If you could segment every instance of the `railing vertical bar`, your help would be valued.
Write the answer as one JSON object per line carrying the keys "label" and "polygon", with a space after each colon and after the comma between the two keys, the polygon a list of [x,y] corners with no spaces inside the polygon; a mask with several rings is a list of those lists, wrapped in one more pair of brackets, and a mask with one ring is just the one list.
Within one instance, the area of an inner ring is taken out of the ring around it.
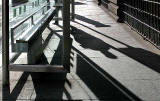
{"label": "railing vertical bar", "polygon": [[74,5],[75,0],[72,0],[72,19],[74,22],[75,18],[75,3]]}
{"label": "railing vertical bar", "polygon": [[[58,13],[59,9],[57,8],[56,7],[56,12],[55,17],[58,18]],[[56,23],[58,26],[58,22],[59,22],[57,18],[55,21],[55,25]],[[55,5],[58,4],[58,0],[55,0]]]}
{"label": "railing vertical bar", "polygon": [[31,19],[31,25],[34,25],[34,18],[32,14]]}
{"label": "railing vertical bar", "polygon": [[64,68],[68,70],[69,72],[70,68],[70,48],[69,50],[70,46],[70,0],[63,0],[63,64]]}
{"label": "railing vertical bar", "polygon": [[2,81],[3,85],[9,85],[9,67],[8,69],[9,63],[9,0],[2,0],[2,76],[3,74]]}
{"label": "railing vertical bar", "polygon": [[[160,1],[158,0],[122,0],[124,5],[125,6],[123,10],[124,14],[124,21],[126,22],[132,27],[137,30],[137,32],[141,34],[144,38],[150,41],[150,42],[158,47],[160,47],[159,44],[160,46],[160,26],[159,28],[160,24]],[[122,6],[121,4],[120,6]]]}

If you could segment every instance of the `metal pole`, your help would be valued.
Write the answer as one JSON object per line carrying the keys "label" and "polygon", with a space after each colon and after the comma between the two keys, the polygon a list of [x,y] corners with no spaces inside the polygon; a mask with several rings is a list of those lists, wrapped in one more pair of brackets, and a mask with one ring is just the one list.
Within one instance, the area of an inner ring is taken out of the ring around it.
{"label": "metal pole", "polygon": [[9,71],[8,67],[9,63],[9,0],[2,0],[2,77],[3,75],[2,79],[3,85],[9,85]]}
{"label": "metal pole", "polygon": [[[34,25],[34,19],[32,14],[31,19],[31,25]],[[41,13],[44,13],[44,9],[43,7],[43,12]]]}
{"label": "metal pole", "polygon": [[63,0],[63,64],[64,68],[66,68],[69,72],[70,66],[70,42],[71,44],[70,39],[70,0]]}
{"label": "metal pole", "polygon": [[47,10],[51,9],[50,8],[50,0],[47,0]]}
{"label": "metal pole", "polygon": [[[58,19],[55,20],[55,24],[58,25],[59,23],[58,18],[58,14],[59,10],[58,6],[56,8],[56,12],[55,17]],[[58,0],[55,0],[55,5],[57,5],[58,5]]]}
{"label": "metal pole", "polygon": [[120,23],[124,23],[124,12],[123,14],[124,6],[124,0],[118,0],[117,3],[119,7],[118,10],[118,14],[117,14],[119,18],[118,19],[117,21]]}
{"label": "metal pole", "polygon": [[74,22],[75,18],[75,5],[74,4],[75,0],[72,0],[72,19]]}

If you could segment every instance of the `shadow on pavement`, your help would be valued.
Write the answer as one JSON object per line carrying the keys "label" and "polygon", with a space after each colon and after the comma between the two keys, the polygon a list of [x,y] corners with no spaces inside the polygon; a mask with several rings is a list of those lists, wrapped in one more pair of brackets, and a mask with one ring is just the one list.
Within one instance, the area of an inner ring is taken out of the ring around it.
{"label": "shadow on pavement", "polygon": [[[79,50],[72,46],[73,50],[74,50],[78,53],[77,60],[77,68],[76,72],[77,74],[80,78],[87,86],[98,98],[99,100],[103,100],[124,101],[129,101],[133,100],[137,101],[141,101],[141,99],[139,98],[114,78],[100,67],[88,57]],[[68,99],[72,99],[70,95],[66,89],[65,90],[64,83],[68,81],[66,81],[66,74],[61,74],[41,73],[30,73],[24,72],[11,92],[10,91],[9,87],[3,87],[3,100],[5,101],[9,99],[9,101],[16,101],[26,82],[30,74],[34,85],[35,95],[32,96],[35,97],[35,101],[44,100],[49,100],[53,99],[58,100],[62,100],[63,91],[66,94]],[[72,34],[77,42],[80,43],[83,48],[88,48],[94,50],[100,51],[102,53],[107,57],[113,59],[117,59],[118,57],[112,53],[108,51],[111,48],[124,54],[154,70],[160,73],[159,64],[158,60],[160,59],[160,56],[158,55],[143,49],[139,48],[135,48],[108,36],[84,25],[86,27],[96,32],[106,37],[111,39],[116,42],[117,42],[126,46],[128,48],[117,48],[113,46],[106,43],[100,39],[97,38],[77,28],[72,26]],[[56,80],[60,77],[63,80]],[[42,58],[46,59],[46,56]],[[42,62],[46,63],[46,60]],[[61,36],[58,37],[62,38]]]}
{"label": "shadow on pavement", "polygon": [[79,1],[75,2],[74,1],[74,5],[86,5],[86,3],[78,2]]}
{"label": "shadow on pavement", "polygon": [[[33,88],[35,89],[32,89],[32,85],[28,86],[30,88],[25,88],[28,89],[34,90],[34,92],[32,92],[31,98],[27,99],[22,98],[24,99],[23,100],[43,101],[64,100],[63,99],[63,94],[67,95],[66,96],[66,99],[71,100],[72,98],[66,89],[65,90],[64,83],[67,82],[66,75],[67,74],[61,73],[36,73],[24,72],[11,92],[10,91],[10,87],[8,86],[4,86],[3,89],[3,96],[2,101],[15,101],[20,100],[19,96],[29,96],[24,94],[28,94],[28,93],[23,91],[26,83],[29,76],[30,74],[33,84]],[[20,93],[23,93],[23,95],[20,95]]]}
{"label": "shadow on pavement", "polygon": [[140,99],[126,88],[122,85],[116,80],[105,71],[101,69],[98,65],[91,60],[82,53],[81,53],[77,50],[75,51],[79,53],[79,55],[77,57],[77,66],[76,73],[80,78],[95,95],[98,99],[98,100],[109,101],[141,101],[141,99]]}
{"label": "shadow on pavement", "polygon": [[93,20],[90,19],[80,15],[76,14],[75,15],[76,20],[77,19],[85,22],[93,25],[96,27],[112,27],[110,25],[106,25],[97,21]]}
{"label": "shadow on pavement", "polygon": [[[73,49],[79,54],[79,57],[77,57],[77,70],[76,72],[77,74],[93,92],[94,94],[98,96],[99,99],[106,99],[105,96],[106,98],[105,94],[108,94],[109,100],[110,98],[116,100],[120,99],[123,100],[127,100],[125,96],[121,93],[124,92],[127,96],[128,97],[137,101],[141,101],[141,99],[139,98],[125,87],[121,84],[114,78],[105,71],[94,62],[91,60],[83,53],[80,50],[76,49],[73,45]],[[84,48],[86,49],[97,50],[101,52],[109,58],[113,59],[117,59],[118,57],[107,50],[111,48],[129,57],[142,64],[147,65],[145,66],[154,70],[159,73],[160,73],[159,64],[158,60],[160,60],[160,56],[156,54],[146,50],[139,48],[135,48],[131,46],[112,38],[99,32],[96,34],[100,34],[106,37],[111,39],[116,42],[117,42],[126,46],[128,48],[117,48],[104,42],[100,39],[93,36],[75,27],[71,26],[72,30],[71,33],[76,41]],[[108,91],[110,92],[112,91],[118,93],[112,93],[109,96]],[[104,50],[104,51],[101,50],[105,49]],[[115,98],[117,97],[118,99]],[[106,54],[107,52],[107,56]],[[105,84],[106,82],[106,86]]]}
{"label": "shadow on pavement", "polygon": [[103,41],[93,36],[92,36],[81,30],[76,28],[76,27],[71,26],[72,30],[71,33],[74,37],[75,41],[76,41],[81,44],[79,45],[83,47],[83,48],[95,50],[99,51],[105,55],[105,56],[113,59],[117,59],[117,56],[116,56],[110,52],[108,50],[113,46],[111,46]]}
{"label": "shadow on pavement", "polygon": [[39,101],[41,100],[46,101],[51,100],[49,101],[53,100],[51,101],[56,100],[62,100],[63,96],[63,93],[67,93],[64,95],[67,95],[67,98],[70,99],[71,99],[71,96],[70,95],[66,90],[64,86],[64,84],[66,80],[66,74],[45,73],[31,73],[31,76],[32,78],[35,91],[35,93],[31,96],[34,97],[30,99],[36,99],[33,101]]}
{"label": "shadow on pavement", "polygon": [[8,86],[3,87],[3,93],[2,97],[4,97],[2,99],[4,100],[2,101],[7,101],[5,100],[10,101],[16,101],[25,84],[29,75],[29,73],[24,72],[20,78],[17,82],[16,86],[14,87],[12,91],[10,91],[10,87]]}
{"label": "shadow on pavement", "polygon": [[[98,98],[100,100],[109,100],[118,101],[131,101],[129,100],[134,99],[137,101],[141,101],[139,98],[126,88],[122,85],[115,79],[95,63],[91,60],[84,54],[73,46],[72,48],[79,54],[77,57],[77,65],[76,63],[77,68],[76,73],[80,78],[90,89]],[[112,59],[116,59],[119,58],[115,55],[107,51],[111,48],[113,48],[114,47],[110,45],[95,37],[90,35],[87,33],[79,29],[72,26],[71,28],[72,28],[71,34],[74,36],[75,41],[77,41],[80,45],[81,46],[86,49],[96,50],[101,52],[107,57]],[[130,98],[132,99],[129,99]]]}
{"label": "shadow on pavement", "polygon": [[118,50],[122,53],[135,60],[140,63],[145,65],[147,67],[159,73],[160,73],[160,62],[159,64],[160,57],[159,55],[143,49],[139,48],[127,47],[129,48],[119,48]]}
{"label": "shadow on pavement", "polygon": [[[99,34],[114,41],[123,45],[127,47],[128,48],[117,48],[108,44],[106,44],[107,48],[109,46],[111,48],[120,52],[133,59],[142,64],[143,64],[149,68],[150,68],[155,71],[159,73],[160,73],[160,63],[158,61],[160,60],[160,56],[159,55],[149,51],[141,48],[137,48],[129,45],[118,40],[106,35],[106,34],[100,32],[88,26],[82,24],[78,22],[74,21],[74,22],[87,28],[97,33],[98,34]],[[96,39],[98,43],[100,39],[99,39],[92,36],[87,33],[83,32],[87,35],[84,36],[88,36],[93,37],[93,38],[95,41],[96,44]],[[79,36],[75,34],[76,35],[72,35],[75,36],[75,40],[79,43],[81,43],[83,42],[79,41],[84,39],[76,40],[76,36]],[[74,27],[73,26],[74,30],[78,30],[77,34],[78,33],[81,32],[79,31],[84,32],[82,31],[81,30]],[[86,45],[82,46],[82,47],[86,48],[84,47],[88,48],[87,47],[89,48],[91,46],[84,46]],[[90,43],[91,44],[89,39],[88,41],[89,43],[87,43],[88,44]],[[90,20],[92,20],[91,18]],[[85,43],[83,44],[87,44]]]}

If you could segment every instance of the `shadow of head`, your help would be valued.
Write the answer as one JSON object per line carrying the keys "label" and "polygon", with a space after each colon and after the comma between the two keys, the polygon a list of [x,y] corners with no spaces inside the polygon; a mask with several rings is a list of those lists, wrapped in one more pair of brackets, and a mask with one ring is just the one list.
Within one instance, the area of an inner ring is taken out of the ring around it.
{"label": "shadow of head", "polygon": [[105,55],[106,57],[114,59],[117,59],[117,56],[116,56],[110,52],[108,51],[111,47],[111,46],[100,39],[93,36],[85,32],[80,29],[78,29],[75,27],[71,26],[71,33],[73,36],[76,42],[77,41],[80,45],[81,46],[86,49],[90,49],[94,50],[99,51]]}

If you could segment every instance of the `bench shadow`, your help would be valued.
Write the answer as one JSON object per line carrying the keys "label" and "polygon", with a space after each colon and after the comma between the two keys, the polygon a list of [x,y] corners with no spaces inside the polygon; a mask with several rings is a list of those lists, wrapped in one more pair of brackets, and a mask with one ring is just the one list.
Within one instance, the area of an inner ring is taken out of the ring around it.
{"label": "bench shadow", "polygon": [[31,93],[30,91],[31,96],[32,97],[27,99],[22,98],[25,100],[40,101],[63,100],[63,96],[64,94],[66,95],[66,99],[71,100],[72,100],[72,98],[69,93],[64,86],[64,83],[67,82],[68,82],[66,78],[66,73],[38,73],[24,72],[21,76],[19,80],[17,80],[17,82],[12,91],[10,91],[10,87],[8,86],[3,86],[3,90],[2,88],[3,93],[2,97],[2,101],[16,101],[22,99],[18,97],[29,96],[24,94],[29,94],[28,92],[24,92],[25,86],[25,85],[27,82],[28,77],[31,76],[31,78],[33,83],[33,89],[31,85],[27,87],[30,87],[25,89],[35,90]]}
{"label": "bench shadow", "polygon": [[63,93],[65,93],[65,95],[69,95],[67,97],[67,99],[71,99],[70,95],[66,89],[65,89],[64,85],[66,81],[66,72],[65,74],[59,73],[31,73],[32,81],[33,81],[34,89],[35,90],[33,94],[31,99],[34,99],[34,101],[39,101],[41,100],[46,101],[51,100],[49,101],[54,100],[63,100]]}

